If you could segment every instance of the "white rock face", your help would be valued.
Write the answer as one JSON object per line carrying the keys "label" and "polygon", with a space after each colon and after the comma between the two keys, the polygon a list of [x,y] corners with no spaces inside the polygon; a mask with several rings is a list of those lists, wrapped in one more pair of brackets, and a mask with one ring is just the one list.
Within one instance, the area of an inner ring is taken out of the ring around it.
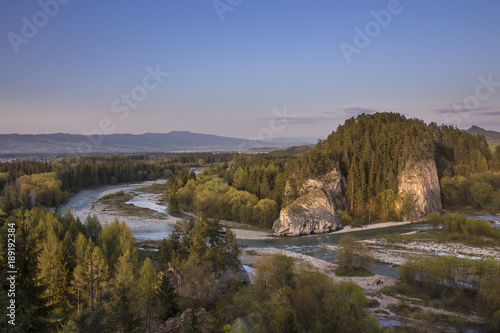
{"label": "white rock face", "polygon": [[324,233],[334,231],[340,227],[340,222],[338,218],[335,214],[335,208],[330,197],[325,190],[320,189],[316,189],[311,192],[299,198],[281,211],[280,216],[275,222],[273,226],[273,230],[276,235],[289,236],[295,236]]}
{"label": "white rock face", "polygon": [[327,191],[331,198],[337,197],[341,193],[342,189],[343,182],[343,178],[338,170],[335,169],[322,176],[318,178],[310,179],[306,180],[302,186],[299,195],[304,195],[313,191],[317,189],[323,189]]}
{"label": "white rock face", "polygon": [[410,217],[417,220],[421,220],[428,214],[442,209],[441,192],[436,165],[434,160],[424,160],[409,166],[399,175],[399,182],[398,189],[400,194],[406,194],[410,196],[415,206],[415,208]]}

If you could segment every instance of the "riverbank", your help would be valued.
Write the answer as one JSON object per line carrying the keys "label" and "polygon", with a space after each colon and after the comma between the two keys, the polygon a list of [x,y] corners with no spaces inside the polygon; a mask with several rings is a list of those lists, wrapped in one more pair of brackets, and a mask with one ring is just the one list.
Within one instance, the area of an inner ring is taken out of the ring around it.
{"label": "riverbank", "polygon": [[443,254],[458,255],[475,258],[483,258],[492,257],[497,260],[500,260],[500,248],[497,247],[493,248],[475,247],[457,243],[443,242],[429,241],[425,240],[405,242],[390,242],[385,239],[373,240],[365,240],[364,242],[374,248],[387,253],[386,258],[382,257],[379,261],[399,265],[401,264],[390,258],[390,253],[399,253],[401,257],[408,259],[409,257],[417,255],[432,255]]}
{"label": "riverbank", "polygon": [[406,221],[402,221],[404,222],[383,222],[370,224],[360,227],[353,227],[349,225],[339,230],[329,233],[332,234],[338,234],[366,230],[377,229],[386,228],[395,226],[399,226],[411,224],[414,222]]}
{"label": "riverbank", "polygon": [[[360,287],[371,304],[367,310],[381,323],[386,326],[405,325],[418,326],[422,324],[421,320],[405,313],[401,315],[401,309],[405,308],[415,313],[419,313],[430,318],[434,318],[433,327],[429,326],[429,328],[438,328],[445,331],[452,331],[457,328],[452,324],[460,318],[464,325],[477,326],[482,327],[488,323],[487,319],[477,314],[464,314],[443,309],[439,303],[428,302],[428,300],[406,296],[397,292],[391,292],[397,290],[398,280],[387,276],[376,275],[369,277],[340,277],[336,276],[335,272],[338,267],[337,264],[329,262],[316,258],[310,256],[276,248],[246,248],[242,252],[239,258],[242,264],[252,267],[258,261],[261,256],[277,254],[282,254],[295,259],[299,265],[303,263],[307,265],[328,277],[337,283],[344,281],[352,281]],[[376,283],[380,281],[383,283]]]}

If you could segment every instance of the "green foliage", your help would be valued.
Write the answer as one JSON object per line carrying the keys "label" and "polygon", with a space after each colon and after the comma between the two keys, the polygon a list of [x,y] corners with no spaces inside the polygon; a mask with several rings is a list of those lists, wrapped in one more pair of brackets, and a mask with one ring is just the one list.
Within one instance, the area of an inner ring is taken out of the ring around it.
{"label": "green foliage", "polygon": [[461,176],[447,177],[443,177],[440,182],[442,191],[442,198],[444,207],[450,209],[455,209],[468,206],[473,210],[480,208],[487,210],[495,211],[500,209],[500,172],[484,172],[482,173],[477,173],[467,178]]}
{"label": "green foliage", "polygon": [[13,209],[22,207],[27,208],[32,208],[39,204],[45,206],[51,206],[59,204],[63,202],[69,197],[69,193],[61,191],[62,182],[54,171],[47,173],[43,173],[19,176],[14,182],[10,182],[2,186],[4,195],[2,204],[5,210],[9,211]]}
{"label": "green foliage", "polygon": [[179,306],[179,298],[170,278],[167,274],[163,274],[159,287],[156,289],[155,294],[159,306],[159,310],[158,314],[161,321],[165,321],[171,318],[176,316],[180,309]]}
{"label": "green foliage", "polygon": [[492,323],[493,327],[498,331],[496,332],[500,331],[500,310],[497,310],[494,314],[492,319]]}
{"label": "green foliage", "polygon": [[351,216],[348,211],[338,211],[338,216],[342,225],[349,225],[351,224],[353,220]]}
{"label": "green foliage", "polygon": [[415,259],[408,261],[399,268],[400,277],[406,284],[419,287],[433,297],[440,297],[444,287],[454,290],[460,290],[464,288],[476,292],[481,290],[481,280],[486,279],[500,268],[499,264],[494,259],[482,260],[477,260],[460,258],[453,256],[437,256],[435,257],[429,257],[417,260]]}
{"label": "green foliage", "polygon": [[[96,245],[88,235],[92,233],[68,212],[64,217],[59,214],[49,214],[45,209],[37,208],[29,211],[19,210],[13,211],[6,222],[15,224],[16,234],[16,264],[18,272],[16,279],[16,328],[21,332],[46,332],[55,331],[56,326],[67,331],[96,331],[124,332],[143,331],[152,327],[157,323],[160,315],[160,302],[155,291],[158,285],[158,280],[156,271],[150,259],[146,259],[140,270],[137,269],[137,251],[130,231],[124,223],[115,221],[107,225],[95,235],[98,240]],[[4,245],[0,240],[0,265],[2,277],[6,271]],[[168,295],[175,295],[175,290],[166,288],[161,289]],[[177,312],[176,299],[172,297],[172,308]],[[6,300],[0,292],[0,304]],[[63,326],[70,317],[73,321]],[[114,262],[114,266],[110,267],[109,262]],[[96,226],[100,222],[95,218]]]}
{"label": "green foliage", "polygon": [[201,160],[211,163],[231,160],[232,154],[224,154],[195,153],[191,154],[125,154],[75,157],[60,159],[50,162],[39,162],[27,159],[12,163],[0,163],[0,203],[2,209],[9,212],[14,209],[22,207],[31,208],[37,203],[47,206],[53,206],[59,204],[67,199],[69,193],[89,187],[138,181],[155,180],[161,177],[169,177],[187,165],[197,166],[196,161]]}
{"label": "green foliage", "polygon": [[254,207],[254,214],[253,214],[255,218],[258,222],[261,227],[270,228],[273,224],[279,214],[279,209],[275,201],[270,199],[261,199]]}
{"label": "green foliage", "polygon": [[432,229],[437,230],[439,226],[441,223],[441,214],[438,212],[434,212],[430,214],[429,214],[425,217],[425,221],[431,225]]}
{"label": "green foliage", "polygon": [[212,265],[214,272],[236,264],[240,250],[235,237],[230,229],[223,229],[218,220],[203,217],[198,221],[191,221],[181,220],[174,226],[174,230],[169,237],[162,240],[159,245],[159,251],[158,255],[160,267],[164,268],[181,263],[186,260],[191,256],[198,258]]}
{"label": "green foliage", "polygon": [[291,286],[293,281],[293,271],[294,259],[281,254],[265,257],[255,264],[255,274],[253,280],[254,291],[258,300],[261,299],[265,299],[274,292],[286,286]]}
{"label": "green foliage", "polygon": [[441,216],[437,213],[433,213],[425,218],[431,224],[432,230],[416,234],[414,237],[424,237],[427,235],[434,235],[441,240],[446,240],[450,241],[477,244],[497,244],[500,240],[500,229],[496,228],[487,220],[479,220],[472,218],[468,218],[464,215],[447,213]]}
{"label": "green foliage", "polygon": [[397,212],[395,203],[398,192],[398,174],[406,167],[415,161],[434,159],[437,165],[439,177],[460,176],[468,176],[475,173],[488,171],[493,158],[484,137],[471,135],[464,131],[448,126],[438,127],[435,123],[427,124],[417,119],[410,119],[395,113],[379,113],[369,115],[363,114],[347,120],[306,155],[298,159],[289,172],[295,182],[289,182],[292,193],[299,193],[298,188],[304,180],[316,176],[320,176],[331,170],[333,166],[338,166],[347,182],[344,191],[348,211],[355,217],[372,216],[385,220],[401,217],[411,210],[411,205],[402,200],[402,211]]}
{"label": "green foliage", "polygon": [[500,307],[500,264],[492,258],[481,260],[465,259],[452,256],[438,256],[421,259],[415,259],[407,261],[406,263],[399,267],[399,274],[402,281],[413,289],[417,288],[421,292],[438,299],[443,299],[444,295],[452,295],[450,298],[463,307],[467,307],[471,309],[480,309],[483,314],[493,319],[493,325],[498,318],[494,316]]}
{"label": "green foliage", "polygon": [[49,301],[48,304],[53,306],[55,312],[60,313],[68,310],[67,287],[66,289],[68,272],[66,266],[63,254],[63,245],[56,234],[53,229],[49,229],[45,240],[42,244],[42,250],[40,254],[39,265],[39,275],[41,283],[47,287],[46,291],[44,295]]}
{"label": "green foliage", "polygon": [[279,214],[278,206],[274,200],[268,199],[259,200],[256,195],[246,191],[239,190],[234,187],[229,186],[224,180],[216,176],[199,175],[196,180],[192,179],[187,180],[184,186],[180,187],[181,181],[179,178],[172,180],[168,185],[169,188],[167,197],[170,210],[177,209],[181,211],[191,211],[199,214],[217,219],[223,219],[246,223],[256,223],[262,226],[270,227]]}
{"label": "green foliage", "polygon": [[135,274],[137,267],[137,252],[134,240],[133,235],[124,221],[120,222],[116,217],[111,223],[107,223],[102,229],[98,237],[98,243],[102,249],[110,269],[113,270],[118,261],[119,258],[128,252],[128,256],[130,256],[130,262],[132,266],[133,273]]}
{"label": "green foliage", "polygon": [[140,271],[139,276],[138,284],[139,296],[139,305],[140,311],[144,320],[146,329],[148,329],[152,326],[153,322],[154,309],[156,305],[157,300],[155,294],[155,290],[158,284],[158,278],[156,270],[153,266],[150,258],[146,258]]}
{"label": "green foliage", "polygon": [[365,269],[361,269],[353,268],[349,269],[345,267],[340,267],[335,270],[335,275],[341,277],[367,277],[374,276],[375,274]]}
{"label": "green foliage", "polygon": [[346,268],[350,271],[354,269],[361,270],[366,270],[367,267],[373,264],[374,260],[373,256],[370,249],[364,244],[358,241],[354,236],[350,235],[346,235],[339,239],[338,254],[338,261],[340,266]]}
{"label": "green foliage", "polygon": [[477,297],[478,303],[481,307],[488,315],[493,317],[493,319],[498,321],[498,313],[497,313],[500,308],[500,266],[498,263],[495,265],[491,265],[494,267],[487,270],[482,274],[481,279],[479,283],[479,289]]}
{"label": "green foliage", "polygon": [[16,329],[21,332],[38,332],[50,330],[54,325],[48,319],[53,307],[47,304],[49,300],[44,296],[47,291],[47,286],[43,284],[39,276],[40,272],[38,265],[38,260],[40,253],[38,245],[41,241],[40,237],[33,232],[37,225],[40,212],[34,210],[27,212],[22,210],[17,212],[17,216],[10,218],[7,223],[16,223],[16,266],[18,273],[16,277]]}
{"label": "green foliage", "polygon": [[242,331],[263,332],[381,332],[380,326],[367,314],[366,307],[368,303],[360,288],[352,283],[335,284],[329,278],[306,265],[296,267],[292,258],[277,254],[262,258],[255,266],[255,273],[252,285],[236,294],[231,305],[232,309],[240,309],[234,315],[244,319],[248,326]]}
{"label": "green foliage", "polygon": [[94,243],[97,242],[98,237],[100,234],[102,230],[102,226],[96,215],[91,215],[93,216],[88,215],[85,221],[85,225],[86,233],[91,239]]}
{"label": "green foliage", "polygon": [[179,294],[184,302],[183,307],[205,307],[213,303],[215,299],[215,279],[211,262],[203,261],[196,255],[190,255],[180,268],[180,272],[182,279],[182,284],[179,290]]}

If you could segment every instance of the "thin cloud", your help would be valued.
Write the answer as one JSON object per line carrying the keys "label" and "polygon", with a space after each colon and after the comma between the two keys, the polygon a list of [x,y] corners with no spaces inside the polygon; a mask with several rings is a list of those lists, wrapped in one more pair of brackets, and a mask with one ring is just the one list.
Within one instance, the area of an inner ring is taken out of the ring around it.
{"label": "thin cloud", "polygon": [[364,113],[367,114],[377,113],[379,111],[372,109],[367,108],[351,107],[353,108],[349,108],[343,109],[343,112],[351,114],[354,114],[359,115]]}
{"label": "thin cloud", "polygon": [[354,115],[377,113],[378,111],[373,109],[352,107],[353,108],[348,108],[337,111],[324,111],[320,113],[327,115],[325,116],[302,116],[274,117],[268,117],[258,118],[255,120],[262,121],[266,121],[275,120],[280,121],[284,123],[298,125],[316,124],[321,123],[332,121],[336,121],[339,119],[343,119],[347,117],[351,117]]}
{"label": "thin cloud", "polygon": [[484,112],[478,113],[478,115],[493,116],[500,116],[500,111],[494,111],[492,112]]}
{"label": "thin cloud", "polygon": [[453,106],[437,109],[431,109],[430,111],[434,112],[438,114],[459,113],[467,112],[482,111],[486,111],[491,109],[489,106],[485,107],[472,108],[468,108],[462,103],[458,103]]}
{"label": "thin cloud", "polygon": [[274,117],[258,118],[257,120],[261,121],[265,121],[276,120],[284,123],[293,124],[301,124],[299,125],[308,124],[313,124],[331,120],[333,119],[330,117],[303,117],[297,116],[295,117]]}
{"label": "thin cloud", "polygon": [[366,108],[352,107],[350,108],[346,108],[339,111],[325,111],[322,113],[326,114],[345,115],[345,114],[352,115],[359,115],[364,113],[366,114],[370,114],[380,112],[377,110]]}

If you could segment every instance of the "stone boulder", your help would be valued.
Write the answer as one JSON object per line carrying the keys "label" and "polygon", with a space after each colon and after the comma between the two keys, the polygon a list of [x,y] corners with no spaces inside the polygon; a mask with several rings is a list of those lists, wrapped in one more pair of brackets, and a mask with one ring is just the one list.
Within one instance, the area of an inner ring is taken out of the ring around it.
{"label": "stone boulder", "polygon": [[[428,214],[442,209],[441,192],[436,165],[434,160],[429,159],[408,165],[399,175],[399,182],[398,189],[400,197],[409,196],[414,208],[406,218],[414,220],[421,220]],[[401,207],[401,202],[397,205]]]}
{"label": "stone boulder", "polygon": [[335,208],[330,195],[326,190],[316,189],[297,199],[285,208],[281,210],[279,218],[274,222],[273,231],[275,235],[290,236],[298,236],[302,235],[326,233],[336,230],[341,226],[338,218],[335,214]]}

